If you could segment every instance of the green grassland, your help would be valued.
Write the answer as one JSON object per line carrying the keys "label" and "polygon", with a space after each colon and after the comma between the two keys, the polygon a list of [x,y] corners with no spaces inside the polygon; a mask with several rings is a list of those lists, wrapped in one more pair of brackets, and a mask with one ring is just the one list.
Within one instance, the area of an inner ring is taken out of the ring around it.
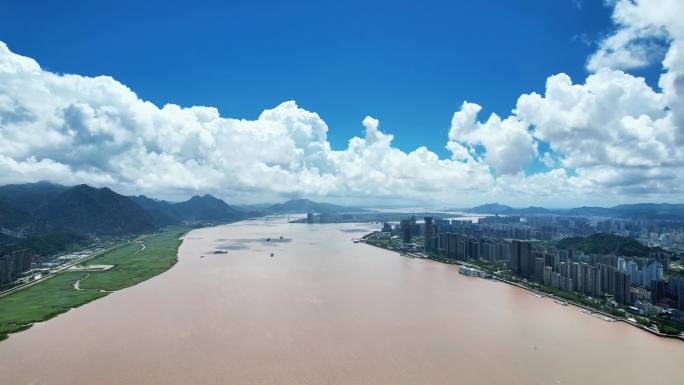
{"label": "green grassland", "polygon": [[[0,299],[0,340],[7,338],[8,334],[27,329],[34,323],[44,321],[69,310],[105,296],[110,292],[132,286],[170,269],[177,262],[177,250],[181,243],[180,237],[190,228],[178,226],[158,234],[148,236],[142,239],[142,243],[126,243],[85,263],[89,265],[115,265],[110,270],[94,272],[62,272],[49,279],[1,298]],[[80,286],[81,290],[74,289],[74,283],[82,279]],[[144,242],[145,248],[141,250]]]}

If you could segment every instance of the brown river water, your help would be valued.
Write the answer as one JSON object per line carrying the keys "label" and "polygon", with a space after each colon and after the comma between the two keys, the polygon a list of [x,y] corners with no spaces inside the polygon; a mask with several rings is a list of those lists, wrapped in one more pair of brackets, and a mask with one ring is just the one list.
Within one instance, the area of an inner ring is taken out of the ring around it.
{"label": "brown river water", "polygon": [[[403,257],[398,254],[351,241],[377,226],[354,224],[288,224],[283,218],[251,221],[192,231],[181,244],[179,262],[168,272],[37,325],[0,343],[0,384],[312,384],[684,384],[684,342],[656,337],[626,324],[607,322],[506,284],[458,274],[456,266]],[[226,249],[228,254],[209,254],[218,248]]]}

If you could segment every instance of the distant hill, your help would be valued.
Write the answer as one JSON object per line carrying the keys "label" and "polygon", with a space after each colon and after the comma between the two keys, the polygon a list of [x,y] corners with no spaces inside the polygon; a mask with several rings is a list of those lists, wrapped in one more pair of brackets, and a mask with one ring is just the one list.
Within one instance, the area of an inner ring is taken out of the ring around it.
{"label": "distant hill", "polygon": [[531,206],[527,208],[514,208],[510,206],[495,203],[491,203],[472,208],[465,211],[474,213],[491,214],[516,215],[531,215],[548,214],[578,216],[593,216],[632,219],[684,221],[684,204],[650,203],[628,204],[606,208],[600,207],[580,207],[568,209],[550,209],[539,207]]}
{"label": "distant hill", "polygon": [[143,195],[128,197],[117,193],[108,188],[95,188],[84,184],[72,187],[68,187],[45,182],[0,186],[0,233],[11,236],[34,233],[73,232],[80,234],[116,234],[137,233],[154,230],[159,227],[183,222],[212,221],[212,222],[233,220],[244,215],[242,211],[233,208],[221,200],[210,195],[196,196],[184,202],[170,202],[154,199]]}
{"label": "distant hill", "polygon": [[561,249],[567,249],[574,248],[588,254],[604,254],[645,257],[649,255],[650,248],[642,244],[635,239],[628,237],[624,237],[616,235],[603,233],[599,233],[584,237],[574,237],[568,238],[558,241],[557,247]]}
{"label": "distant hill", "polygon": [[618,205],[609,209],[612,214],[623,218],[669,220],[684,220],[684,204],[672,204],[662,203],[658,204],[654,203],[641,203],[637,204]]}
{"label": "distant hill", "polygon": [[0,201],[0,230],[7,230],[12,229],[17,230],[26,225],[30,225],[32,218],[28,213],[20,209],[16,208],[5,202]]}
{"label": "distant hill", "polygon": [[52,253],[70,248],[74,245],[89,241],[91,236],[135,234],[150,232],[164,226],[186,222],[218,222],[239,219],[246,214],[229,206],[223,201],[210,195],[196,196],[187,201],[175,203],[150,198],[144,195],[129,197],[117,193],[108,188],[97,188],[86,185],[68,187],[45,182],[0,186],[0,252],[20,248],[32,248],[37,252]]}
{"label": "distant hill", "polygon": [[269,207],[273,205],[274,204],[268,203],[259,203],[255,204],[236,204],[232,205],[232,207],[238,210],[245,212],[259,212],[268,211]]}
{"label": "distant hill", "polygon": [[164,226],[179,223],[181,220],[174,210],[174,205],[166,201],[153,199],[143,195],[137,196],[130,196],[129,199],[148,212],[152,219],[154,224],[158,226]]}
{"label": "distant hill", "polygon": [[222,200],[207,194],[201,196],[196,195],[187,201],[173,204],[172,209],[177,218],[188,221],[204,220],[211,221],[218,221],[238,218],[242,215],[241,211],[234,209]]}
{"label": "distant hill", "polygon": [[67,231],[82,234],[123,234],[149,232],[156,228],[153,217],[127,197],[114,192],[108,188],[96,188],[86,185],[77,185],[61,193],[36,213],[39,225],[44,232],[62,232]]}
{"label": "distant hill", "polygon": [[490,203],[475,207],[468,210],[469,212],[485,214],[506,214],[517,210],[510,206],[504,205],[497,203]]}
{"label": "distant hill", "polygon": [[548,208],[533,206],[529,206],[531,207],[520,209],[519,211],[525,214],[548,214],[553,212],[553,210],[547,209]]}
{"label": "distant hill", "polygon": [[268,209],[269,211],[279,213],[307,213],[309,212],[322,213],[357,212],[366,210],[358,208],[338,205],[327,203],[321,203],[305,199],[294,199],[283,203],[271,205]]}
{"label": "distant hill", "polygon": [[541,207],[531,206],[527,208],[513,208],[513,207],[497,203],[489,203],[466,210],[466,211],[474,213],[485,214],[493,214],[516,215],[520,215],[543,214],[551,213],[553,211],[546,208]]}
{"label": "distant hill", "polygon": [[565,213],[569,215],[588,216],[603,216],[607,217],[614,216],[615,212],[612,212],[610,208],[596,207],[592,207],[582,206],[584,207],[573,208],[565,211]]}
{"label": "distant hill", "polygon": [[155,222],[161,225],[165,225],[177,223],[184,221],[215,221],[232,220],[244,216],[244,211],[230,206],[220,199],[208,194],[202,196],[197,195],[184,202],[170,202],[162,200],[157,200],[143,195],[128,197],[134,202],[151,214]]}
{"label": "distant hill", "polygon": [[52,201],[55,197],[68,189],[68,187],[48,182],[36,182],[38,183],[15,184],[0,186],[0,201],[16,210],[20,210],[29,214],[33,214],[37,210]]}

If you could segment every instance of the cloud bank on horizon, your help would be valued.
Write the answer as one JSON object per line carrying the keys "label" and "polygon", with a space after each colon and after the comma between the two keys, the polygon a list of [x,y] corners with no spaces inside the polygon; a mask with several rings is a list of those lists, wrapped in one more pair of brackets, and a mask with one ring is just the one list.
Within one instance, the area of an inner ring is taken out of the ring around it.
{"label": "cloud bank on horizon", "polygon": [[[614,32],[603,40],[586,64],[590,74],[581,84],[562,73],[548,77],[544,94],[521,94],[511,115],[502,118],[494,114],[481,121],[479,104],[464,102],[454,114],[445,144],[452,158],[443,160],[424,146],[407,153],[392,146],[393,135],[381,131],[378,119],[368,116],[362,122],[366,135],[350,139],[345,150],[333,150],[327,139],[328,126],[319,115],[301,108],[293,101],[285,102],[251,120],[222,117],[216,108],[199,106],[184,108],[170,103],[161,108],[139,98],[132,90],[108,76],[88,77],[44,71],[35,60],[14,53],[0,41],[0,184],[49,180],[65,184],[85,183],[112,187],[126,193],[141,193],[172,199],[200,192],[208,192],[231,199],[246,201],[278,196],[302,196],[354,199],[377,203],[401,199],[466,204],[495,200],[523,204],[606,203],[652,200],[681,201],[684,182],[684,17],[684,2],[673,0],[634,1],[618,0],[613,5]],[[626,71],[648,65],[662,57],[662,71],[658,91]],[[548,166],[549,170],[526,176],[523,167],[536,159]],[[540,153],[541,142],[549,144],[550,151]]]}

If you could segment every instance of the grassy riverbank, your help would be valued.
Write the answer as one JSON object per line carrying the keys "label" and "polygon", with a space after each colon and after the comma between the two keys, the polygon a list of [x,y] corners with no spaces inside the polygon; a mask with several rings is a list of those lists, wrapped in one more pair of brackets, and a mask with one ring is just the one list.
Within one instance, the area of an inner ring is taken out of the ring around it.
{"label": "grassy riverbank", "polygon": [[[53,277],[30,287],[0,298],[0,340],[7,338],[8,334],[27,329],[34,323],[44,321],[69,310],[105,296],[110,292],[129,287],[155,276],[171,268],[177,262],[177,252],[181,242],[180,237],[191,228],[178,226],[161,233],[142,238],[141,243],[135,242],[125,244],[88,261],[87,265],[115,265],[108,271],[83,272],[67,271],[58,273]],[[74,289],[74,283],[80,280],[80,290]]]}

